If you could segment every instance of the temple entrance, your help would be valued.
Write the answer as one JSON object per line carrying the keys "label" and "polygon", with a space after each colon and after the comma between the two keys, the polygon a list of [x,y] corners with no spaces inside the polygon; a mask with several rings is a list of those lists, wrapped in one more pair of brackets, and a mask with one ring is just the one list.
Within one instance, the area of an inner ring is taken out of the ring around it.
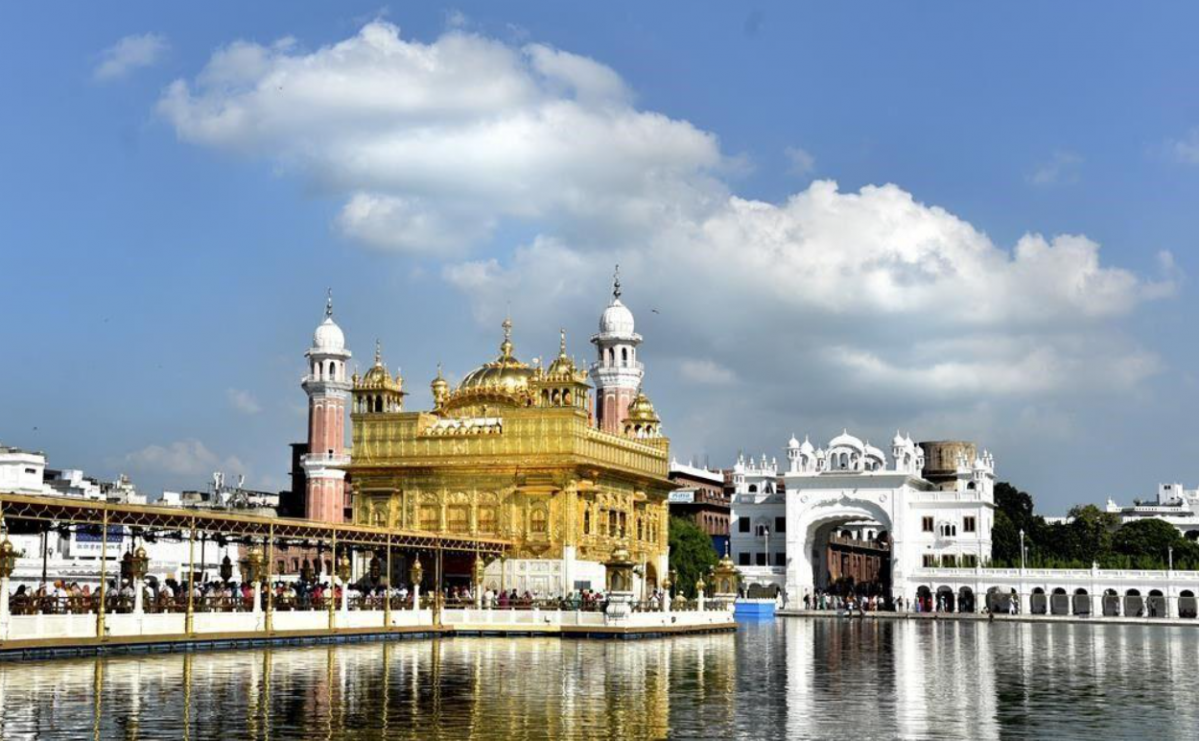
{"label": "temple entrance", "polygon": [[891,588],[891,543],[887,532],[876,523],[869,521],[832,523],[816,529],[813,579],[819,590],[838,595],[889,596]]}
{"label": "temple entrance", "polygon": [[798,534],[797,557],[789,558],[787,575],[788,583],[787,591],[800,600],[806,595],[815,597],[818,593],[880,597],[889,602],[893,596],[892,570],[897,558],[891,536],[891,520],[889,515],[878,503],[843,495],[835,499],[820,497],[806,505],[795,523],[788,521],[789,530]]}

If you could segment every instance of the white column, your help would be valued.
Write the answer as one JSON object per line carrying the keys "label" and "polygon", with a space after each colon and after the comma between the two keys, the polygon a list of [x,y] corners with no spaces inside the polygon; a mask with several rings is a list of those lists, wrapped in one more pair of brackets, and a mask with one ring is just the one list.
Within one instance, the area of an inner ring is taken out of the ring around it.
{"label": "white column", "polygon": [[697,609],[701,612],[705,610],[705,595],[703,590],[698,591],[697,604]]}
{"label": "white column", "polygon": [[261,596],[261,583],[256,580],[253,584],[253,598],[252,611],[254,614],[258,614],[262,611]]}
{"label": "white column", "polygon": [[1171,618],[1178,618],[1178,598],[1169,587],[1164,590],[1165,594],[1166,608],[1167,613],[1166,617]]}
{"label": "white column", "polygon": [[420,584],[414,583],[412,588],[413,600],[413,611],[419,611],[420,607]]}
{"label": "white column", "polygon": [[144,592],[145,586],[143,581],[139,579],[140,580],[135,580],[133,585],[135,594],[134,597],[134,614],[138,615],[142,615],[144,611]]}
{"label": "white column", "polygon": [[1103,608],[1103,592],[1092,591],[1090,595],[1091,607],[1091,617],[1103,617],[1104,613]]}
{"label": "white column", "polygon": [[10,581],[8,576],[0,578],[0,640],[4,640],[8,639],[10,620],[9,589]]}

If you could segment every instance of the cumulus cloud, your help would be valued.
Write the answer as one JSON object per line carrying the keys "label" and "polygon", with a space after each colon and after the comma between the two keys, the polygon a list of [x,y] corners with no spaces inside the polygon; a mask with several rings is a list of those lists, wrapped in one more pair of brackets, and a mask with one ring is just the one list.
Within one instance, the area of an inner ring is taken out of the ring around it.
{"label": "cumulus cloud", "polygon": [[227,397],[229,402],[234,409],[242,413],[250,415],[258,414],[261,410],[261,406],[256,399],[249,391],[231,388],[227,390]]}
{"label": "cumulus cloud", "polygon": [[163,445],[153,444],[127,454],[122,459],[125,465],[136,471],[187,477],[205,476],[215,471],[223,471],[231,473],[245,473],[248,467],[236,456],[221,458],[200,441],[195,439],[187,439]]}
{"label": "cumulus cloud", "polygon": [[799,176],[807,175],[815,170],[815,159],[812,154],[800,147],[788,146],[784,151],[784,155],[786,160],[789,164],[788,170],[791,174]]}
{"label": "cumulus cloud", "polygon": [[138,68],[153,66],[165,53],[169,47],[166,37],[160,34],[146,33],[146,34],[126,36],[101,53],[99,62],[92,73],[97,81],[110,81],[124,77]]}
{"label": "cumulus cloud", "polygon": [[1062,150],[1054,151],[1050,159],[1040,164],[1028,178],[1033,185],[1044,186],[1073,183],[1078,181],[1079,175],[1079,169],[1083,162],[1083,158],[1074,152]]}
{"label": "cumulus cloud", "polygon": [[488,236],[499,221],[509,219],[554,224],[577,239],[603,240],[638,232],[681,210],[695,210],[725,190],[712,173],[722,162],[715,137],[684,122],[634,108],[628,87],[613,70],[590,59],[536,43],[515,47],[453,28],[431,44],[403,39],[397,26],[377,20],[346,41],[305,53],[290,39],[270,45],[239,41],[217,51],[193,81],[175,80],[157,106],[183,139],[208,146],[268,158],[347,200],[337,225],[349,236],[374,246],[413,252],[454,253]]}
{"label": "cumulus cloud", "polygon": [[[677,118],[637,108],[633,92],[614,70],[591,59],[536,43],[514,45],[454,28],[429,44],[403,38],[396,26],[376,20],[349,39],[308,52],[287,39],[268,45],[239,41],[217,51],[195,78],[172,83],[157,108],[186,142],[266,159],[345,201],[336,227],[351,239],[372,247],[442,257],[441,278],[466,296],[477,320],[498,323],[511,299],[521,332],[553,334],[557,326],[591,324],[605,297],[605,278],[618,261],[646,343],[642,358],[654,357],[690,384],[707,384],[704,413],[682,409],[678,418],[707,421],[686,425],[684,445],[754,412],[764,425],[785,412],[842,415],[871,403],[882,413],[915,416],[1020,399],[1012,408],[1035,408],[1050,395],[1108,394],[1135,389],[1162,368],[1160,358],[1123,334],[1118,323],[1146,302],[1172,295],[1180,277],[1162,257],[1157,280],[1103,262],[1100,245],[1084,235],[1027,233],[1012,244],[998,244],[969,221],[890,183],[846,191],[822,179],[776,203],[739,197],[721,177],[737,162],[721,152],[717,137]],[[1061,150],[1028,178],[1037,186],[1076,179],[1082,157]],[[478,259],[468,253],[513,221],[536,236]],[[815,162],[805,150],[795,146],[783,153],[790,168],[811,172]]]}

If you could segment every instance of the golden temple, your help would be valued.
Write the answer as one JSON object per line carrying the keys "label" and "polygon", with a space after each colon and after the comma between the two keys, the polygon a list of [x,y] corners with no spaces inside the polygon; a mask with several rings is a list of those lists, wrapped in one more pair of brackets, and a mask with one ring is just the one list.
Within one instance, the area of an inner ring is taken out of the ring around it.
{"label": "golden temple", "polygon": [[[505,319],[499,355],[470,372],[453,388],[439,369],[431,385],[434,407],[426,411],[405,411],[403,378],[388,371],[377,348],[374,365],[364,374],[352,376],[350,483],[354,522],[433,534],[494,536],[513,543],[506,555],[486,568],[484,587],[525,590],[546,595],[567,594],[576,589],[605,589],[605,564],[619,548],[626,550],[635,566],[635,590],[646,594],[658,586],[667,566],[668,439],[662,436],[659,419],[640,386],[641,363],[606,368],[631,353],[611,351],[623,341],[641,341],[632,331],[632,316],[619,301],[619,286],[593,340],[600,352],[591,374],[601,388],[615,376],[626,401],[620,427],[604,429],[596,422],[589,376],[567,353],[565,332],[561,334],[558,356],[546,367],[519,361],[512,342],[512,322]],[[627,324],[605,326],[613,314],[628,318]],[[628,378],[635,373],[637,386],[630,390]]]}

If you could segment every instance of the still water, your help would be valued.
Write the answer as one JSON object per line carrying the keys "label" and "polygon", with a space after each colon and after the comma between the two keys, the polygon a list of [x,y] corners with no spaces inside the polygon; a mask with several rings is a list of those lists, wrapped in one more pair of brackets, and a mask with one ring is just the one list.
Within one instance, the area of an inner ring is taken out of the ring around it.
{"label": "still water", "polygon": [[0,664],[0,739],[372,739],[760,738],[797,739],[986,738],[1197,739],[1198,635],[1195,628],[810,619],[789,618],[742,626],[737,633],[632,642],[559,640],[555,638],[464,638],[317,647]]}

